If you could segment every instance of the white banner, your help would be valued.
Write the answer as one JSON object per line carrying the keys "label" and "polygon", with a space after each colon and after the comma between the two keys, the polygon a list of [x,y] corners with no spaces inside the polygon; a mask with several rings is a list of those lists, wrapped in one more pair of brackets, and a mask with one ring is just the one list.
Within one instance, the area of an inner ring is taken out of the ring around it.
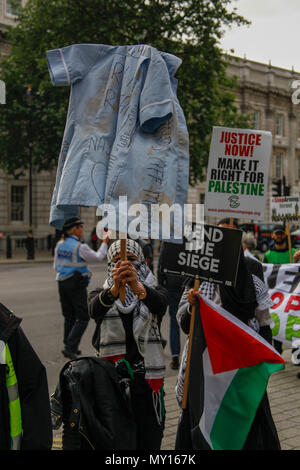
{"label": "white banner", "polygon": [[211,216],[261,220],[265,220],[265,208],[268,191],[268,181],[269,167],[272,143],[272,134],[267,131],[219,127],[215,126],[213,130],[208,164],[205,203],[205,216]]}
{"label": "white banner", "polygon": [[263,263],[265,281],[268,287],[270,296],[273,304],[270,309],[270,313],[273,321],[271,326],[273,337],[278,340],[289,344],[293,347],[300,347],[300,264],[286,264],[280,265]]}

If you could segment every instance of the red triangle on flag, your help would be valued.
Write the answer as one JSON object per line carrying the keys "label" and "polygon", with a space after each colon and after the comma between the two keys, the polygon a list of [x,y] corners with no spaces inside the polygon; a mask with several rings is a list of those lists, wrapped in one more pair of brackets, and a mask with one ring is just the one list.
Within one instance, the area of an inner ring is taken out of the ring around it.
{"label": "red triangle on flag", "polygon": [[250,367],[264,362],[271,363],[284,363],[284,361],[278,353],[274,352],[274,350],[259,339],[259,335],[252,335],[243,329],[243,325],[239,326],[234,323],[208,304],[203,298],[199,297],[200,305],[200,313],[206,342],[213,371],[215,374],[245,367]]}

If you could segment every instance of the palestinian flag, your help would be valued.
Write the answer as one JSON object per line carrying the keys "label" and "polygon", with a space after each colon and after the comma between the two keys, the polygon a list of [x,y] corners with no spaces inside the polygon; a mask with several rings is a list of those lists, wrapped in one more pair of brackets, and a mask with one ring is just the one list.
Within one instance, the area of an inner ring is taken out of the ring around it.
{"label": "palestinian flag", "polygon": [[195,312],[195,321],[190,366],[189,390],[188,391],[192,438],[194,449],[233,450],[239,450],[243,448],[257,411],[267,388],[268,380],[271,374],[284,368],[284,361],[274,348],[256,332],[227,311],[208,300],[200,297],[200,313],[198,301]]}

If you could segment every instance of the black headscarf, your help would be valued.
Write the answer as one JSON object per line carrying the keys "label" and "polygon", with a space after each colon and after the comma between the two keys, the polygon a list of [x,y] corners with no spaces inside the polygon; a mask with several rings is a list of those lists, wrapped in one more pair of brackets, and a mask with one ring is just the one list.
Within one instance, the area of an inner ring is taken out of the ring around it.
{"label": "black headscarf", "polygon": [[[242,247],[240,249],[240,255],[237,276],[236,286],[234,287],[225,286],[224,284],[219,284],[219,289],[222,307],[245,323],[255,315],[255,309],[257,305],[255,289],[251,273],[247,262],[246,261]],[[189,278],[185,280],[184,286],[189,289],[193,287],[194,283],[194,280]]]}
{"label": "black headscarf", "polygon": [[247,324],[247,321],[255,315],[255,309],[257,305],[255,289],[251,273],[245,259],[243,250],[241,246],[240,252],[240,256],[237,276],[236,287],[229,287],[224,285],[220,285],[220,294],[222,307]]}

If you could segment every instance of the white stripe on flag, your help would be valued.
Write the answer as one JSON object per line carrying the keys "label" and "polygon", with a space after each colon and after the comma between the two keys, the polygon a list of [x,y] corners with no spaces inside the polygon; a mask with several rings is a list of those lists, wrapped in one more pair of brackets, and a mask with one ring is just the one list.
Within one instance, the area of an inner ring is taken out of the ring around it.
{"label": "white stripe on flag", "polygon": [[224,396],[234,377],[238,370],[237,369],[213,375],[211,363],[207,347],[203,353],[203,365],[204,387],[204,394],[203,413],[200,420],[199,425],[201,432],[212,449],[212,444],[210,438],[211,431],[218,411],[222,402]]}

